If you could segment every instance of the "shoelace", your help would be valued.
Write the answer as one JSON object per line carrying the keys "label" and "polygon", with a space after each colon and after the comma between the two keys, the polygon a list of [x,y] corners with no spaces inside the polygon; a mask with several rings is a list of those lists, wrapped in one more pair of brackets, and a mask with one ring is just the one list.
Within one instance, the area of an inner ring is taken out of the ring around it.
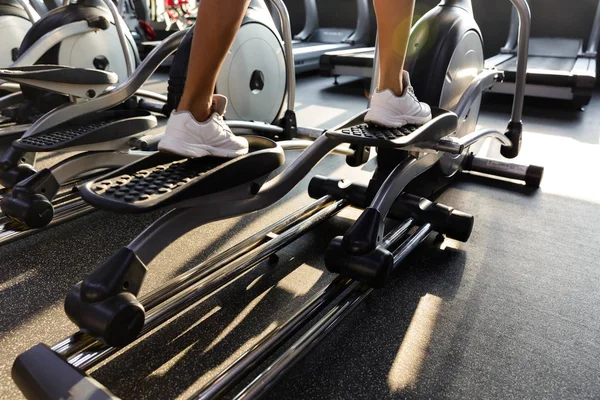
{"label": "shoelace", "polygon": [[234,134],[233,133],[227,124],[225,123],[222,115],[217,114],[217,116],[215,119],[219,126],[226,132],[230,134]]}
{"label": "shoelace", "polygon": [[408,86],[407,89],[407,91],[419,106],[420,110],[423,110],[423,106],[416,96],[415,92],[414,94],[414,89],[412,86]]}

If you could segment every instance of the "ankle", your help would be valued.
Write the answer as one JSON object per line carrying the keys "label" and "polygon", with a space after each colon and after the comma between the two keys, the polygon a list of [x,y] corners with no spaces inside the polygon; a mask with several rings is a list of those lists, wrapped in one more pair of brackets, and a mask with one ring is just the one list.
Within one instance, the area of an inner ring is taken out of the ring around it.
{"label": "ankle", "polygon": [[386,90],[390,90],[396,97],[401,97],[404,93],[404,88],[402,84],[397,84],[395,85],[380,85],[378,91],[382,92]]}
{"label": "ankle", "polygon": [[201,123],[207,121],[210,117],[212,113],[212,99],[206,103],[197,101],[191,103],[182,99],[176,111],[178,112],[182,111],[186,111],[190,112],[196,121]]}

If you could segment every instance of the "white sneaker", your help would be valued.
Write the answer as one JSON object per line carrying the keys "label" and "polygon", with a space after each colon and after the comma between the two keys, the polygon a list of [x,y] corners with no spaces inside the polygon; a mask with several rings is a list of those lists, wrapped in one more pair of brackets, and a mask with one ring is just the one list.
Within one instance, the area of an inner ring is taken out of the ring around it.
{"label": "white sneaker", "polygon": [[414,93],[414,89],[411,85],[409,75],[407,71],[403,71],[402,75],[404,90],[402,96],[398,97],[391,90],[377,91],[372,97],[371,102],[371,106],[364,118],[365,122],[387,127],[392,128],[398,128],[407,125],[421,125],[431,120],[432,116],[430,106],[425,103],[419,102]]}
{"label": "white sneaker", "polygon": [[192,158],[197,158],[211,155],[216,157],[233,158],[244,155],[248,153],[248,143],[245,138],[234,135],[223,119],[227,103],[226,97],[214,94],[213,98],[212,113],[208,120],[200,123],[188,111],[172,112],[167,124],[165,134],[157,147],[161,151],[173,153]]}

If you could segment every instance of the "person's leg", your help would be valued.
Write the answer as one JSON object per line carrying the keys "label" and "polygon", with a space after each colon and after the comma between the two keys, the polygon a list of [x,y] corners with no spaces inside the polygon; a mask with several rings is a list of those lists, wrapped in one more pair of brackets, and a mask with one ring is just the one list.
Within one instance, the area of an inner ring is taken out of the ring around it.
{"label": "person's leg", "polygon": [[210,115],[213,94],[220,68],[234,40],[242,21],[250,0],[202,0],[199,6],[188,66],[188,72],[184,91],[177,111],[187,110],[199,121],[205,121]]}
{"label": "person's leg", "polygon": [[403,70],[406,55],[414,11],[415,0],[374,0],[374,6],[377,18],[378,30],[378,44],[380,60],[380,78],[379,89],[382,90],[390,89],[396,96],[401,96],[403,92],[402,80],[399,78]]}
{"label": "person's leg", "polygon": [[227,101],[223,96],[213,95],[219,72],[241,24],[250,0],[201,0],[192,43],[185,87],[177,111],[172,113],[167,124],[165,134],[159,145],[159,150],[175,153],[189,157],[199,157],[210,155],[225,157],[234,157],[248,153],[248,144],[246,139],[234,136],[221,117],[224,113]]}
{"label": "person's leg", "polygon": [[407,51],[415,4],[415,0],[374,0],[374,7],[376,12],[378,28],[378,46],[380,62],[380,81],[376,92],[372,94],[371,108],[365,117],[366,122],[391,127],[400,127],[407,124],[423,124],[431,119],[431,110],[429,106],[418,101],[413,92],[408,74],[403,70]]}

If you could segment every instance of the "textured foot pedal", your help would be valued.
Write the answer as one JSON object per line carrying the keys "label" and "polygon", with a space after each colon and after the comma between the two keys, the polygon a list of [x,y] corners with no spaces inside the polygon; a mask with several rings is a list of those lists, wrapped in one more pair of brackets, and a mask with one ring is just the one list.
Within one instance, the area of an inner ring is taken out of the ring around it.
{"label": "textured foot pedal", "polygon": [[98,208],[125,213],[139,213],[173,205],[182,201],[220,192],[246,183],[250,183],[270,173],[281,166],[285,160],[282,148],[269,139],[247,136],[251,149],[247,155],[233,159],[210,157],[190,159],[168,153],[156,153],[88,184],[80,189],[83,198],[92,205]]}
{"label": "textured foot pedal", "polygon": [[157,126],[156,118],[150,112],[139,110],[112,110],[97,113],[76,119],[35,135],[19,139],[13,143],[14,147],[23,151],[40,152],[54,151],[77,146],[91,145],[126,138]]}
{"label": "textured foot pedal", "polygon": [[421,126],[409,125],[399,128],[390,128],[360,124],[339,130],[329,131],[325,135],[346,142],[361,145],[385,148],[407,148],[419,144],[434,143],[438,142],[441,138],[451,135],[456,131],[458,124],[458,120],[456,115],[450,112],[440,109],[433,108],[432,111],[432,120]]}

